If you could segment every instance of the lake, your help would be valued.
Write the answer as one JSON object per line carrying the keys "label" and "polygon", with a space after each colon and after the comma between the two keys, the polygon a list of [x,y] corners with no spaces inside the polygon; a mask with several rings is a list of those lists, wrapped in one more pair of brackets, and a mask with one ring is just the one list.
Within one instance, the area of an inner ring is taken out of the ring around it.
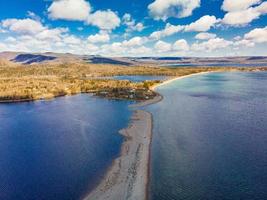
{"label": "lake", "polygon": [[152,148],[150,196],[150,200],[223,200],[260,200],[267,199],[267,99],[267,72],[247,73],[231,73],[213,73],[177,80],[156,89],[165,97],[162,101],[147,108],[154,116]]}
{"label": "lake", "polygon": [[160,66],[165,67],[171,67],[175,68],[182,67],[266,67],[267,65],[267,63],[229,63],[225,62],[223,63],[203,63],[195,64],[189,63],[183,64],[185,63],[169,64],[163,64]]}
{"label": "lake", "polygon": [[114,76],[111,78],[118,80],[128,80],[132,82],[142,82],[147,80],[148,81],[153,81],[157,80],[162,81],[167,79],[169,77],[165,76],[159,76],[143,75],[122,75],[120,76]]}
{"label": "lake", "polygon": [[104,176],[105,172],[112,162],[119,154],[123,138],[118,132],[121,129],[127,127],[132,113],[128,108],[129,102],[123,101],[108,100],[94,97],[90,95],[78,95],[57,98],[50,101],[40,101],[24,103],[10,104],[0,104],[0,200],[71,200],[80,199],[90,191],[100,180]]}

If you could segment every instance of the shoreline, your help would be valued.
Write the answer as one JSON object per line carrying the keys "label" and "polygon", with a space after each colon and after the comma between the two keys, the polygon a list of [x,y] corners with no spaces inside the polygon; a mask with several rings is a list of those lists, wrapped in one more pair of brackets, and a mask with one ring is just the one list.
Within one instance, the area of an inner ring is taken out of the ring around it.
{"label": "shoreline", "polygon": [[190,77],[198,75],[206,74],[215,72],[217,71],[208,71],[204,72],[200,72],[186,75],[185,75],[172,78],[169,79],[161,83],[155,85],[150,88],[152,91],[153,89],[154,93],[156,88],[161,86],[164,85],[168,84],[174,81]]}
{"label": "shoreline", "polygon": [[138,108],[160,102],[164,97],[155,91],[158,86],[164,85],[176,80],[211,72],[202,72],[198,73],[172,78],[165,81],[150,88],[152,90],[157,93],[157,96],[152,99],[137,103],[128,107],[135,109],[131,119],[127,128],[120,130],[120,134],[124,136],[125,140],[122,144],[121,149],[120,156],[114,160],[103,179],[100,182],[83,200],[147,200],[149,197],[149,185],[150,177],[151,151],[153,124],[153,117],[151,113],[136,108]]}
{"label": "shoreline", "polygon": [[148,193],[147,189],[149,184],[149,176],[148,178],[149,170],[149,160],[150,148],[152,132],[152,115],[145,111],[139,110],[135,110],[128,128],[120,130],[120,134],[124,136],[125,140],[121,147],[121,151],[120,156],[113,161],[112,165],[98,186],[85,197],[84,200],[146,200]]}

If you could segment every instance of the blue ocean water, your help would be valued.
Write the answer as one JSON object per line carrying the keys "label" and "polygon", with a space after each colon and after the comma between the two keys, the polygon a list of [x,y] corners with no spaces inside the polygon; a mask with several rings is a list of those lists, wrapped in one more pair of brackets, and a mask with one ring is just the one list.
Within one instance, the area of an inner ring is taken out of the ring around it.
{"label": "blue ocean water", "polygon": [[123,137],[117,133],[121,129],[127,127],[131,114],[128,108],[129,102],[123,101],[115,101],[96,98],[89,95],[76,95],[76,96],[56,98],[50,101],[39,101],[26,103],[8,104],[0,104],[0,200],[77,200],[82,198],[101,179],[114,158],[118,156]]}
{"label": "blue ocean water", "polygon": [[150,200],[260,200],[267,199],[267,72],[247,73],[235,73],[213,73],[201,75],[175,81],[169,84],[161,86],[157,90],[165,97],[162,101],[147,108],[153,114],[154,122],[151,164]]}

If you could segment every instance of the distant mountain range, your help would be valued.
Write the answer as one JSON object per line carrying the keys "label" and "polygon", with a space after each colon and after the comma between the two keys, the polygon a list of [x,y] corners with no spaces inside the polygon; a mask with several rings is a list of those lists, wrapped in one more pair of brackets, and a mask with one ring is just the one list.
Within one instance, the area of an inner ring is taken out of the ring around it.
{"label": "distant mountain range", "polygon": [[267,66],[267,56],[258,56],[236,57],[173,57],[105,57],[97,55],[78,55],[67,53],[55,53],[51,52],[41,53],[10,52],[2,52],[0,55],[0,59],[1,63],[17,63],[27,65],[39,63],[55,63],[78,62],[84,62],[96,64],[101,64],[124,65],[128,66],[137,65],[160,66],[217,66],[221,66],[234,65],[238,66],[247,65],[252,65]]}

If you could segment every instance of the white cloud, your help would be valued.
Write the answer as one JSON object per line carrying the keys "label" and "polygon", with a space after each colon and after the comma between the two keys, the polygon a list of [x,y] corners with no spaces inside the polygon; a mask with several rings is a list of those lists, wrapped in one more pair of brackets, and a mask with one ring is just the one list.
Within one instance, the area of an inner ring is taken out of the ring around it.
{"label": "white cloud", "polygon": [[147,47],[143,46],[139,46],[139,47],[134,48],[130,50],[130,55],[140,56],[141,55],[149,55],[149,54],[151,55],[153,53],[151,49]]}
{"label": "white cloud", "polygon": [[154,49],[158,52],[162,52],[160,53],[164,52],[168,52],[172,50],[172,48],[171,44],[168,43],[160,40],[161,41],[159,41],[154,45]]}
{"label": "white cloud", "polygon": [[172,25],[169,23],[168,22],[163,30],[156,31],[151,33],[149,37],[149,39],[154,40],[158,40],[162,38],[167,37],[182,31],[191,32],[189,31],[203,32],[207,31],[211,29],[211,27],[215,26],[218,21],[215,16],[212,16],[206,15],[188,25]]}
{"label": "white cloud", "polygon": [[104,32],[100,32],[100,33],[94,35],[90,35],[88,38],[88,41],[92,43],[106,43],[110,41],[110,37],[108,33]]}
{"label": "white cloud", "polygon": [[267,26],[263,28],[256,28],[251,31],[243,36],[247,40],[252,41],[256,43],[262,43],[267,42]]}
{"label": "white cloud", "polygon": [[256,4],[258,4],[262,1],[260,0],[224,0],[222,7],[222,8],[224,11],[228,11],[228,12],[244,10]]}
{"label": "white cloud", "polygon": [[230,25],[236,26],[240,25],[244,25],[249,23],[258,18],[259,18],[260,14],[259,12],[256,12],[256,10],[252,8],[248,8],[250,9],[240,11],[230,12],[225,15],[223,19],[223,23]]}
{"label": "white cloud", "polygon": [[94,13],[89,15],[86,22],[88,24],[96,26],[102,30],[105,30],[110,31],[114,29],[120,25],[120,19],[115,12],[111,11],[112,10],[107,10],[103,11],[99,10]]}
{"label": "white cloud", "polygon": [[40,40],[46,41],[50,41],[57,42],[61,40],[62,36],[62,34],[68,32],[68,29],[62,28],[56,28],[54,29],[46,29],[36,34],[35,37],[36,38]]}
{"label": "white cloud", "polygon": [[4,40],[11,43],[13,43],[17,41],[16,38],[15,38],[11,36],[9,36],[9,37]]}
{"label": "white cloud", "polygon": [[82,21],[86,20],[88,18],[90,11],[91,13],[91,8],[90,3],[84,0],[55,0],[57,1],[53,1],[53,2],[48,9],[48,13],[50,18],[53,19],[75,20]]}
{"label": "white cloud", "polygon": [[63,42],[66,44],[78,45],[82,43],[81,39],[73,35],[67,35],[69,36],[65,36],[63,39]]}
{"label": "white cloud", "polygon": [[182,51],[188,51],[189,50],[189,46],[186,40],[182,39],[178,40],[173,44],[173,50]]}
{"label": "white cloud", "polygon": [[137,36],[130,39],[131,40],[126,40],[122,42],[122,45],[125,47],[129,47],[140,46],[144,44],[147,40],[147,39],[143,37],[139,37]]}
{"label": "white cloud", "polygon": [[36,21],[41,21],[41,18],[33,12],[29,11],[27,13],[27,17],[28,17]]}
{"label": "white cloud", "polygon": [[254,47],[258,42],[259,44],[266,43],[267,41],[267,26],[263,28],[256,28],[245,34],[243,38],[239,36],[238,36],[234,38],[235,42],[234,41],[234,46],[238,47],[242,46],[249,47]]}
{"label": "white cloud", "polygon": [[254,47],[255,45],[255,43],[254,42],[249,40],[244,39],[242,40],[236,41],[234,42],[234,46],[239,46]]}
{"label": "white cloud", "polygon": [[196,21],[190,24],[185,27],[185,31],[193,31],[202,32],[210,30],[210,28],[214,26],[216,24],[217,20],[215,16],[206,15],[202,17]]}
{"label": "white cloud", "polygon": [[192,45],[191,48],[194,51],[203,51],[210,52],[214,50],[225,48],[233,44],[233,42],[231,41],[226,40],[222,38],[215,38],[211,39],[207,40],[209,41],[200,42],[202,43],[197,42]]}
{"label": "white cloud", "polygon": [[193,10],[200,6],[200,0],[156,0],[148,6],[149,12],[152,17],[157,20],[161,20],[159,19],[165,20],[170,17],[174,17],[179,18],[187,17],[191,15],[192,15]]}
{"label": "white cloud", "polygon": [[266,14],[267,12],[267,2],[264,2],[255,8],[257,11],[258,12],[261,14]]}
{"label": "white cloud", "polygon": [[91,53],[89,54],[94,54],[95,51],[96,53],[99,49],[99,47],[93,44],[86,44],[85,46],[85,50],[86,49]]}
{"label": "white cloud", "polygon": [[128,13],[124,14],[124,15],[122,19],[123,22],[122,23],[127,26],[126,32],[130,32],[135,31],[141,32],[145,27],[144,27],[143,23],[140,22],[136,23],[135,21],[129,13]]}
{"label": "white cloud", "polygon": [[226,13],[222,21],[222,23],[232,26],[243,26],[248,24],[254,20],[258,19],[261,15],[263,15],[267,13],[267,2],[260,3],[262,2],[258,0],[237,0],[233,1],[225,0],[223,5],[222,7],[225,11],[229,11],[230,12]]}
{"label": "white cloud", "polygon": [[101,46],[100,49],[99,54],[109,56],[140,56],[140,55],[144,56],[153,55],[153,53],[152,49],[147,47],[143,45],[139,46],[124,46],[126,45],[120,42],[115,42],[111,44],[106,44]]}
{"label": "white cloud", "polygon": [[172,25],[168,23],[167,23],[164,29],[159,31],[156,31],[152,33],[151,34],[149,37],[151,39],[158,40],[158,39],[172,35],[181,31],[184,29],[184,26],[176,25]]}
{"label": "white cloud", "polygon": [[27,19],[7,19],[2,21],[2,27],[14,32],[24,34],[35,34],[41,31],[45,30],[45,28],[41,23],[41,22],[33,20],[34,19],[25,18]]}
{"label": "white cloud", "polygon": [[195,37],[195,39],[202,40],[206,40],[211,39],[216,37],[216,34],[209,33],[205,32],[200,32],[202,33],[198,33]]}

